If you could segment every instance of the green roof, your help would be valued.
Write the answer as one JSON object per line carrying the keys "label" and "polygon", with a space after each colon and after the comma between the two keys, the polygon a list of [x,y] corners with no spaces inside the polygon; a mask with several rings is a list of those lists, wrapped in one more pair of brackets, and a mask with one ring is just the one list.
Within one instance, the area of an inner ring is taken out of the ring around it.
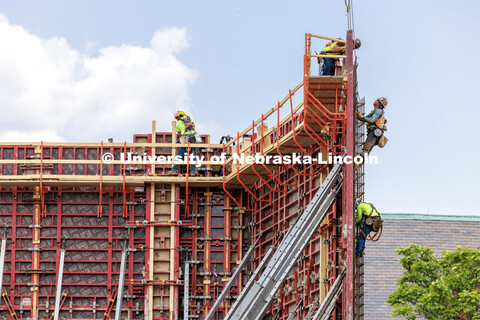
{"label": "green roof", "polygon": [[475,221],[480,222],[480,216],[476,215],[448,215],[428,214],[424,214],[402,213],[383,213],[381,214],[384,219],[395,220],[432,220],[455,221]]}

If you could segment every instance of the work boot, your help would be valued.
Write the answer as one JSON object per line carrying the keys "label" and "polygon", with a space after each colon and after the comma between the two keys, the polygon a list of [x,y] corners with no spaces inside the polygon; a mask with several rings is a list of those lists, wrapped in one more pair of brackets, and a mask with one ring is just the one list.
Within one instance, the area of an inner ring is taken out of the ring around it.
{"label": "work boot", "polygon": [[190,173],[189,176],[194,177],[198,177],[199,175],[199,173],[197,172],[193,173]]}
{"label": "work boot", "polygon": [[175,176],[179,175],[178,174],[178,171],[174,171],[172,170],[168,172],[168,175]]}

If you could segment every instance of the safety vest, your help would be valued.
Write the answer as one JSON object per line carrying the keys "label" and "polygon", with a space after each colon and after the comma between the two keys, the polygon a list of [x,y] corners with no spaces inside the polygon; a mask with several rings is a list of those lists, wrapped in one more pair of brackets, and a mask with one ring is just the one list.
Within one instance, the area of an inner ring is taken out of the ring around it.
{"label": "safety vest", "polygon": [[385,127],[385,123],[384,110],[380,108],[380,109],[382,112],[382,116],[378,119],[375,121],[375,125],[379,128],[383,130]]}
{"label": "safety vest", "polygon": [[373,205],[373,204],[365,202],[363,202],[358,205],[357,209],[357,213],[356,222],[357,224],[361,222],[362,218],[374,217],[379,215],[378,211],[376,209]]}
{"label": "safety vest", "polygon": [[187,116],[180,119],[178,119],[184,123],[184,125],[185,129],[184,134],[194,134],[196,131],[194,122],[193,122],[189,116]]}
{"label": "safety vest", "polygon": [[344,54],[345,52],[345,48],[344,48],[339,52],[336,53],[332,52],[332,49],[337,45],[338,41],[333,41],[335,42],[331,42],[327,43],[326,47],[322,50],[322,53],[328,55],[340,54]]}

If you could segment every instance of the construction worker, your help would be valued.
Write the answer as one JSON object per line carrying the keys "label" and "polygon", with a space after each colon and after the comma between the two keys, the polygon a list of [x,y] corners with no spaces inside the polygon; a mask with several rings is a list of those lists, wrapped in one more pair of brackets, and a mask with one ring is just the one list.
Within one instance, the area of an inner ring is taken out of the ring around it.
{"label": "construction worker", "polygon": [[227,143],[234,138],[230,137],[232,136],[226,135],[228,136],[222,136],[220,140],[219,144],[226,143]]}
{"label": "construction worker", "polygon": [[[176,128],[177,140],[179,139],[181,144],[196,143],[197,138],[195,137],[198,135],[196,131],[194,122],[192,117],[187,115],[184,111],[178,111],[173,115],[176,120]],[[168,175],[178,175],[179,165],[175,164],[172,168]],[[190,165],[190,171],[189,173],[192,177],[198,175],[195,164]],[[180,147],[177,152],[177,156],[183,158],[187,149],[186,147]],[[190,148],[190,154],[194,154],[194,159],[196,159],[197,153],[197,148]]]}
{"label": "construction worker", "polygon": [[363,146],[363,153],[366,157],[370,153],[374,146],[378,145],[379,142],[384,133],[387,129],[386,124],[387,120],[386,119],[384,110],[388,103],[388,101],[385,97],[381,97],[374,101],[374,109],[366,116],[359,112],[357,112],[357,119],[367,123],[367,137],[365,142]]}
{"label": "construction worker", "polygon": [[381,222],[380,216],[373,204],[365,202],[360,202],[357,207],[357,212],[356,225],[360,225],[360,232],[358,237],[356,249],[355,251],[357,256],[363,256],[363,252],[365,248],[366,237],[368,236],[371,231],[375,229],[373,224],[378,224],[379,219]]}
{"label": "construction worker", "polygon": [[[321,52],[322,55],[342,55],[345,53],[346,45],[346,41],[334,41],[326,44],[326,46]],[[335,76],[335,62],[339,60],[338,58],[319,58],[318,61],[320,65],[321,73],[322,76]],[[361,45],[361,41],[358,39],[354,39],[354,49],[358,49]]]}

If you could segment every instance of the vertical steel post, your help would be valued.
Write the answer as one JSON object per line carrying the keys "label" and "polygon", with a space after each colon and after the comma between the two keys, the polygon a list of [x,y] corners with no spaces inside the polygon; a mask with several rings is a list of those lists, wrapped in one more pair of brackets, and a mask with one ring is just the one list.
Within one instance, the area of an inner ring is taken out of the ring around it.
{"label": "vertical steel post", "polygon": [[188,261],[185,265],[185,271],[184,290],[184,320],[188,320],[189,318],[189,308],[188,310],[189,304],[189,264]]}
{"label": "vertical steel post", "polygon": [[[343,319],[350,320],[354,319],[354,258],[354,210],[353,191],[354,181],[353,162],[344,166],[343,201],[344,205],[343,209],[345,218],[343,227],[344,239],[343,243],[346,250],[346,273],[343,291],[344,292]],[[347,59],[347,99],[346,122],[346,135],[345,139],[347,156],[354,158],[354,108],[353,104],[354,100],[353,67],[353,45],[352,30],[347,30],[347,37],[346,49]]]}
{"label": "vertical steel post", "polygon": [[117,298],[117,304],[115,314],[115,320],[120,320],[121,318],[121,313],[123,298],[124,285],[125,273],[128,250],[126,247],[122,253],[119,280]]}
{"label": "vertical steel post", "polygon": [[[173,266],[173,270],[171,270],[171,277],[172,283],[179,279],[180,260],[179,251],[175,249],[180,246],[180,234],[179,229],[172,224],[171,231],[171,239],[173,239],[173,245],[171,248],[171,255],[173,258],[171,262],[171,266]],[[173,311],[171,319],[180,319],[178,300],[179,302],[179,286],[172,284],[170,287],[171,310]],[[180,185],[176,184],[172,184],[172,190],[176,190],[171,192],[174,196],[174,203],[172,203],[174,209],[171,214],[173,215],[172,221],[180,221]]]}
{"label": "vertical steel post", "polygon": [[7,239],[5,237],[3,238],[2,239],[1,249],[0,258],[0,291],[1,293],[3,282],[4,265],[5,259],[6,243]]}
{"label": "vertical steel post", "polygon": [[[11,226],[11,246],[10,250],[11,254],[11,280],[10,278],[11,283],[15,283],[16,279],[17,279],[16,274],[17,274],[14,266],[16,259],[16,251],[17,243],[16,245],[17,235],[16,237],[17,231],[17,219],[13,218]],[[12,213],[12,217],[18,217],[17,216],[17,209],[19,198],[20,193],[18,191],[18,187],[13,187],[13,192]],[[14,297],[15,291],[15,286],[11,285],[10,288],[10,295]],[[17,147],[15,153],[15,158],[18,159]],[[18,171],[13,171],[16,172]]]}
{"label": "vertical steel post", "polygon": [[[145,258],[147,269],[148,274],[146,276],[148,280],[153,280],[154,270],[154,244],[155,238],[154,240],[155,226],[150,226],[146,228],[146,242],[147,248],[150,248],[146,252]],[[155,183],[150,183],[150,189],[147,188],[147,199],[148,199],[146,212],[149,217],[148,221],[150,222],[155,221]],[[147,293],[145,296],[145,315],[144,320],[149,320],[153,319],[153,309],[154,289],[154,285],[149,285]],[[156,154],[153,150],[151,154]]]}
{"label": "vertical steel post", "polygon": [[56,290],[55,306],[54,313],[54,320],[58,320],[60,311],[62,296],[62,287],[63,275],[64,263],[66,251],[65,249],[61,249],[60,254],[60,259],[58,272],[58,276]]}

